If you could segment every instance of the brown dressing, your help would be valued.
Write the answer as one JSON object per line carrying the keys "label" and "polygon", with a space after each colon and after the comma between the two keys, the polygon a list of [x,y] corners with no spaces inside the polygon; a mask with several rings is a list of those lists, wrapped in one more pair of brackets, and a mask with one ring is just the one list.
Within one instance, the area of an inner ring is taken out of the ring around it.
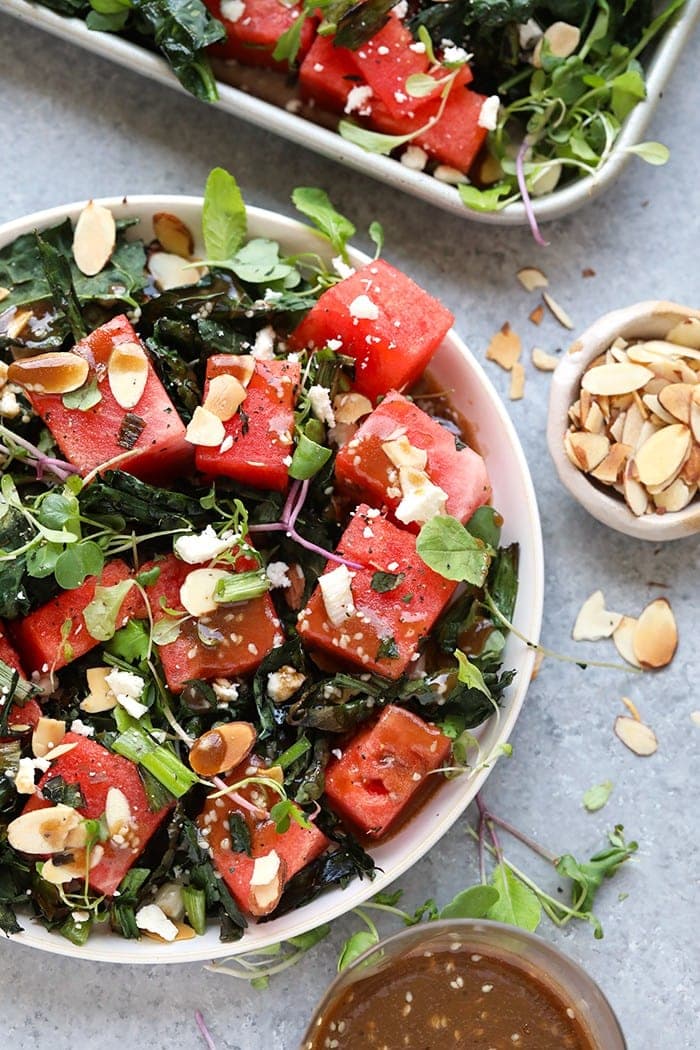
{"label": "brown dressing", "polygon": [[514,960],[482,955],[483,950],[455,943],[452,950],[420,951],[396,959],[388,966],[346,988],[321,1017],[310,1039],[303,1044],[303,1050],[446,1050],[453,1047],[468,1050],[596,1050],[596,1045],[572,1005],[565,1001],[558,990]]}

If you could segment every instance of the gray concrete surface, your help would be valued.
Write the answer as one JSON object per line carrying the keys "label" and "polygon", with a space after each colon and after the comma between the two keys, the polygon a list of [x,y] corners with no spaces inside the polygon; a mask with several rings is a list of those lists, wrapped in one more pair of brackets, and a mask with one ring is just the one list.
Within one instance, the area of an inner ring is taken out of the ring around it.
{"label": "gray concrete surface", "polygon": [[[612,533],[574,504],[560,486],[546,452],[544,428],[549,377],[532,369],[528,352],[535,343],[551,351],[567,343],[567,335],[549,318],[537,330],[526,320],[532,302],[514,279],[519,266],[536,262],[549,272],[554,296],[569,310],[578,329],[609,308],[650,297],[668,297],[697,306],[700,299],[698,139],[700,36],[693,36],[648,134],[669,144],[672,158],[664,170],[634,162],[609,194],[577,214],[546,228],[551,247],[540,251],[525,230],[499,230],[463,223],[287,143],[6,18],[0,16],[0,92],[2,115],[0,222],[61,202],[99,195],[147,192],[200,193],[208,170],[219,163],[236,173],[248,202],[291,213],[290,192],[299,183],[325,187],[362,230],[379,217],[388,233],[385,255],[443,298],[457,315],[457,329],[481,356],[492,333],[508,319],[522,336],[528,356],[526,398],[509,407],[534,473],[544,529],[547,578],[543,640],[554,649],[571,650],[570,631],[578,606],[594,587],[603,586],[611,607],[633,614],[658,593],[671,598],[682,638],[673,666],[660,674],[635,677],[547,661],[530,691],[513,739],[514,757],[499,763],[485,790],[490,807],[557,851],[587,855],[603,844],[605,830],[618,821],[640,844],[638,860],[601,891],[597,908],[606,933],[600,942],[585,925],[560,931],[543,922],[540,933],[561,946],[599,981],[620,1016],[631,1050],[689,1050],[700,1045],[697,1005],[697,758],[700,729],[689,717],[700,705],[697,692],[698,538],[656,547]],[[338,922],[329,939],[262,993],[197,966],[134,969],[70,961],[0,942],[0,983],[3,1004],[0,1045],[25,1050],[95,1047],[189,1050],[203,1045],[194,1023],[194,1010],[202,1009],[219,1050],[294,1050],[313,1005],[332,975],[339,946],[358,921],[352,916]],[[475,850],[462,822],[400,882],[412,906],[430,895],[443,902],[477,877]],[[631,696],[659,736],[658,754],[642,760],[625,749],[611,732],[622,694]],[[592,816],[581,807],[584,790],[606,778],[616,785],[607,808]],[[557,880],[513,850],[517,856],[554,888]],[[507,376],[489,364],[494,383],[506,394]],[[580,271],[588,266],[597,276],[583,280]]]}

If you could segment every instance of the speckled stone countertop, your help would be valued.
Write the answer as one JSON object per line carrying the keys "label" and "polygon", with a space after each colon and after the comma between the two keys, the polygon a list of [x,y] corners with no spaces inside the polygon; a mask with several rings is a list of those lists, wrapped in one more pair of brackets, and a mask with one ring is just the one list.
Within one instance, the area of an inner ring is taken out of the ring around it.
{"label": "speckled stone countertop", "polygon": [[[319,185],[328,190],[361,230],[378,217],[387,230],[386,256],[443,299],[457,316],[456,328],[479,357],[493,332],[508,319],[524,339],[527,362],[526,397],[508,406],[530,461],[541,510],[547,570],[543,639],[552,649],[571,651],[570,629],[581,602],[595,587],[604,587],[610,607],[634,614],[658,594],[670,597],[678,620],[681,646],[669,670],[640,677],[546,661],[529,694],[512,740],[514,757],[499,762],[484,792],[491,808],[559,853],[570,850],[586,857],[603,844],[605,831],[618,821],[640,844],[638,858],[601,891],[596,909],[606,931],[598,941],[586,925],[559,931],[545,921],[539,930],[585,967],[601,985],[617,1011],[632,1050],[690,1050],[700,1045],[697,1005],[697,761],[700,729],[689,717],[700,705],[696,683],[700,538],[659,547],[612,533],[572,502],[557,480],[544,443],[549,377],[532,369],[528,353],[534,343],[552,351],[569,341],[551,317],[537,330],[526,320],[533,303],[513,278],[518,267],[536,262],[550,274],[553,295],[568,309],[579,330],[604,311],[639,299],[662,297],[700,305],[698,137],[700,34],[691,39],[647,135],[672,148],[668,167],[655,170],[635,160],[613,188],[586,209],[545,229],[552,246],[538,250],[526,230],[490,228],[458,220],[251,127],[3,16],[0,20],[0,95],[3,113],[0,170],[0,222],[63,202],[109,194],[162,192],[200,194],[209,168],[220,164],[235,172],[247,201],[291,214],[290,193],[296,185]],[[207,973],[200,966],[137,968],[74,962],[0,941],[1,1045],[7,1048],[196,1050],[204,1045],[194,1023],[194,1010],[202,1010],[219,1050],[295,1050],[314,1004],[332,976],[339,945],[358,924],[350,915],[296,968],[277,977],[268,991],[256,992],[228,977]],[[442,903],[478,877],[475,850],[463,820],[400,882],[412,907],[431,895]],[[623,695],[630,695],[660,739],[657,755],[642,760],[624,748],[611,731]],[[581,804],[585,789],[610,778],[614,795],[602,811],[589,815]],[[491,364],[488,372],[505,397],[508,376]],[[577,655],[602,651],[594,645],[575,649]],[[515,847],[512,856],[539,870]],[[581,270],[591,267],[596,276],[583,280]],[[554,889],[557,880],[538,870]]]}

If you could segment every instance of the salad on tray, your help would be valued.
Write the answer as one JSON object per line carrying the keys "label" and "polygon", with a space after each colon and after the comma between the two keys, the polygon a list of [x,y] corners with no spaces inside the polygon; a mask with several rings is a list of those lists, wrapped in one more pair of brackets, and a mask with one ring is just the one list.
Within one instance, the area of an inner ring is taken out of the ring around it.
{"label": "salad on tray", "polygon": [[0,823],[0,928],[18,933],[28,913],[80,946],[98,926],[130,939],[146,935],[169,941],[202,935],[209,919],[219,919],[222,939],[239,939],[248,923],[304,906],[325,888],[374,875],[370,847],[392,832],[441,779],[464,771],[473,729],[494,714],[513,675],[500,662],[517,592],[518,547],[499,547],[500,527],[483,461],[444,392],[433,390],[426,368],[453,321],[448,309],[380,257],[382,229],[372,224],[378,257],[354,271],[345,246],[354,229],[320,190],[298,189],[293,200],[337,252],[331,267],[313,251],[287,257],[273,240],[247,237],[246,209],[234,179],[220,168],[209,176],[202,215],[204,258],[195,257],[195,235],[176,214],[154,214],[153,236],[91,201],[77,219],[19,237],[0,251]]}

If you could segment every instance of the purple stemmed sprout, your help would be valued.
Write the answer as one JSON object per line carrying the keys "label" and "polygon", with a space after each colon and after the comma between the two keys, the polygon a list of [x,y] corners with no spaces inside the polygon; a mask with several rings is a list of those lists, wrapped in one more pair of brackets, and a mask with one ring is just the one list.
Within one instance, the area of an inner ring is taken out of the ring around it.
{"label": "purple stemmed sprout", "polygon": [[[79,469],[67,461],[46,455],[38,447],[27,440],[4,427],[0,425],[0,434],[10,439],[11,443],[26,451],[28,455],[25,460],[35,471],[38,480],[42,480],[45,472],[51,472],[60,482],[65,482],[69,476],[79,473]],[[0,443],[0,453],[11,456],[13,451],[6,446]]]}
{"label": "purple stemmed sprout", "polygon": [[200,1010],[196,1010],[194,1015],[196,1024],[203,1038],[208,1050],[216,1050],[216,1045],[210,1033]]}
{"label": "purple stemmed sprout", "polygon": [[293,481],[283,508],[280,520],[274,523],[249,526],[249,533],[283,531],[291,539],[299,545],[332,561],[343,564],[352,569],[361,569],[362,565],[324,548],[302,537],[296,530],[296,522],[306,500],[310,483],[308,479],[303,481]]}
{"label": "purple stemmed sprout", "polygon": [[526,214],[532,233],[533,237],[537,244],[543,247],[547,247],[550,243],[545,241],[540,231],[534,211],[532,201],[527,187],[524,169],[524,161],[526,153],[530,147],[530,144],[525,137],[518,151],[516,159],[516,172],[517,180]]}

